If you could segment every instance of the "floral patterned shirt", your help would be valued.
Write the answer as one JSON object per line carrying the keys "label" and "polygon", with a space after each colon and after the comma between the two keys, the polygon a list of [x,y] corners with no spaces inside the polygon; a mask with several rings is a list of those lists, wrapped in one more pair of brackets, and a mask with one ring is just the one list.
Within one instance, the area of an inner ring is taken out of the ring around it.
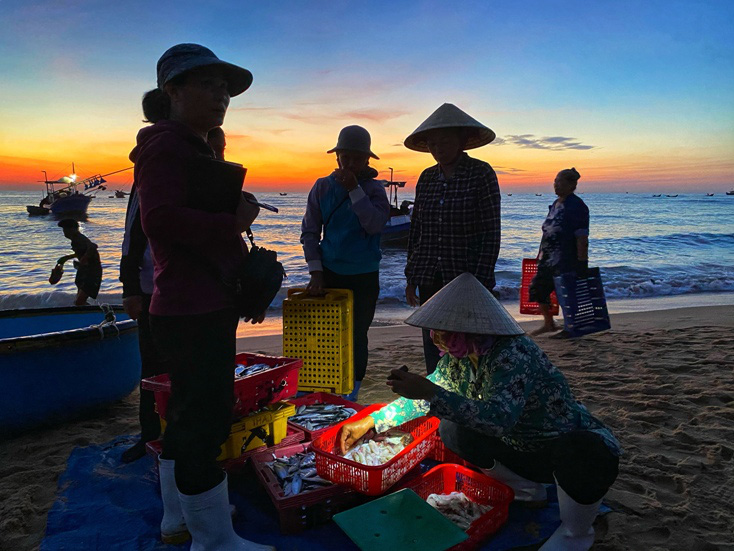
{"label": "floral patterned shirt", "polygon": [[480,357],[476,370],[469,358],[458,359],[448,354],[442,357],[435,371],[427,378],[440,387],[431,400],[414,400],[399,398],[371,415],[375,422],[375,430],[382,432],[423,415],[428,414],[457,423],[486,435],[499,438],[507,445],[519,451],[532,452],[542,447],[549,440],[575,430],[586,430],[599,434],[613,454],[621,456],[621,447],[611,431],[575,399],[563,375],[551,362],[547,356],[529,337],[524,335],[515,337],[500,337],[490,352]]}
{"label": "floral patterned shirt", "polygon": [[577,266],[577,250],[576,237],[589,235],[589,209],[579,197],[572,193],[561,202],[558,198],[549,208],[549,213],[542,226],[543,234],[540,247],[539,264],[539,269],[550,270],[558,274],[576,270]]}

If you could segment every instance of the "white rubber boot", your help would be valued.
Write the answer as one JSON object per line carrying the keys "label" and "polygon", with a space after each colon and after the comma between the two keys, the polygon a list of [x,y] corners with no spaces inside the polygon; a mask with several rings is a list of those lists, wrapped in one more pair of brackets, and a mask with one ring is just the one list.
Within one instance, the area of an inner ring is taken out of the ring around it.
{"label": "white rubber boot", "polygon": [[179,498],[186,523],[192,538],[191,551],[277,551],[271,546],[257,544],[241,538],[234,531],[230,514],[227,479],[225,474],[225,478],[220,484],[205,492],[195,495],[186,495],[179,493]]}
{"label": "white rubber boot", "polygon": [[187,541],[190,537],[181,507],[179,499],[179,495],[175,481],[174,468],[175,460],[167,460],[159,458],[159,476],[162,500],[163,502],[163,518],[160,524],[162,541],[167,544],[179,544]]}
{"label": "white rubber boot", "polygon": [[586,551],[590,549],[594,541],[594,534],[593,523],[598,513],[599,507],[602,501],[601,499],[595,503],[588,505],[584,505],[576,502],[557,484],[558,499],[560,512],[561,525],[539,550],[544,551]]}
{"label": "white rubber boot", "polygon": [[518,475],[503,465],[499,462],[495,460],[494,466],[490,469],[481,469],[485,474],[511,487],[515,493],[515,500],[521,502],[529,507],[538,508],[547,506],[547,492],[545,486],[540,483],[528,480]]}

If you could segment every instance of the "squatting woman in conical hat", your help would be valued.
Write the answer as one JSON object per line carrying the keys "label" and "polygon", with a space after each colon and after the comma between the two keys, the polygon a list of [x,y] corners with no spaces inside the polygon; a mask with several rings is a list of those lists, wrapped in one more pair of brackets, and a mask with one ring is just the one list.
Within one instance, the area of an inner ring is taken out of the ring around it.
{"label": "squatting woman in conical hat", "polygon": [[[412,216],[405,273],[407,281],[406,298],[411,306],[422,304],[443,286],[463,272],[472,273],[490,292],[495,286],[494,270],[500,247],[500,192],[495,172],[488,163],[471,157],[464,151],[486,145],[494,140],[495,133],[454,105],[447,103],[440,107],[405,140],[405,146],[415,151],[430,152],[437,164],[424,170],[417,182],[415,203]],[[427,330],[423,334],[427,373],[432,373],[439,359],[439,354]]]}
{"label": "squatting woman in conical hat", "polygon": [[401,397],[363,419],[345,425],[340,432],[340,445],[344,453],[371,428],[381,433],[428,413],[441,419],[439,431],[443,444],[462,458],[481,468],[489,475],[513,488],[516,500],[539,506],[546,504],[546,482],[557,485],[562,524],[541,549],[548,550],[587,550],[594,541],[593,523],[602,499],[617,476],[620,447],[612,432],[576,400],[564,376],[486,288],[472,274],[464,273],[447,284],[408,318],[406,323],[429,330],[442,355],[435,371],[427,377],[393,368],[387,384]]}

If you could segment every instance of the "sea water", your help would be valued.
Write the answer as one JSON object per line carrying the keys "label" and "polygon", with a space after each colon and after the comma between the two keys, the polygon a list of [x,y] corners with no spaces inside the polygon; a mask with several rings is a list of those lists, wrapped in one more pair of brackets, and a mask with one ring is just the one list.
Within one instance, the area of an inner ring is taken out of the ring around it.
{"label": "sea water", "polygon": [[[699,295],[711,304],[711,293],[734,292],[734,197],[720,193],[708,198],[704,192],[655,197],[651,193],[625,194],[584,193],[580,195],[590,210],[590,266],[600,266],[607,300]],[[52,287],[48,282],[50,271],[59,257],[71,253],[68,241],[52,216],[28,216],[24,206],[38,203],[40,192],[1,191],[0,199],[0,309],[70,305],[76,292],[73,268],[69,262],[61,282]],[[502,244],[496,268],[497,289],[507,306],[518,302],[522,259],[536,256],[541,236],[541,225],[555,196],[551,194],[502,193]],[[280,209],[277,214],[262,210],[252,229],[257,243],[277,251],[287,273],[287,281],[270,309],[276,318],[288,287],[305,287],[309,277],[300,242],[300,226],[306,203],[307,193],[260,193],[257,198]],[[119,261],[127,200],[100,194],[89,205],[87,219],[80,222],[80,230],[99,246],[104,271],[99,302],[120,303]],[[402,249],[385,249],[381,263],[378,313],[404,304],[406,250]],[[407,192],[401,194],[400,200],[414,198]]]}

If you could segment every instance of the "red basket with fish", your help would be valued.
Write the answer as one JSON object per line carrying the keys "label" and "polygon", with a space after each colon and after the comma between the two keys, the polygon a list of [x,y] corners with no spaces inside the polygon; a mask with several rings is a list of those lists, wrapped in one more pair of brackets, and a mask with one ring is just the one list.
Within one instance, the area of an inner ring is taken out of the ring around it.
{"label": "red basket with fish", "polygon": [[316,467],[319,475],[336,483],[351,487],[359,492],[370,495],[380,495],[396,483],[414,467],[427,457],[434,444],[433,436],[438,429],[440,422],[438,418],[425,416],[405,423],[397,427],[396,430],[409,434],[412,439],[399,453],[381,465],[366,465],[339,455],[338,437],[342,425],[361,419],[383,407],[386,404],[377,404],[367,407],[351,418],[330,428],[310,444],[316,455]]}
{"label": "red basket with fish", "polygon": [[483,506],[489,505],[493,508],[475,519],[466,531],[469,536],[467,540],[450,548],[450,551],[468,551],[476,549],[483,542],[498,530],[507,520],[509,512],[509,506],[515,497],[512,489],[484,474],[458,465],[450,464],[443,464],[435,467],[420,477],[409,482],[403,486],[414,491],[425,500],[432,494],[446,495],[452,492],[463,492],[468,499]]}
{"label": "red basket with fish", "polygon": [[[301,418],[302,413],[298,413],[302,406],[335,405],[353,409],[356,413],[362,410],[366,407],[348,400],[338,395],[322,392],[318,392],[299,397],[289,399],[288,402],[296,406],[296,415],[288,420],[288,424],[293,427],[304,432],[306,441],[312,441],[325,432],[332,425],[345,419],[337,419],[322,428],[308,428],[312,426],[307,419]],[[318,413],[313,414],[318,418]]]}
{"label": "red basket with fish", "polygon": [[[522,260],[522,273],[520,293],[520,313],[523,314],[537,315],[541,314],[539,303],[530,301],[529,288],[532,281],[537,272],[538,266],[538,259],[526,258]],[[559,306],[555,290],[550,294],[550,313],[553,315],[559,315]]]}
{"label": "red basket with fish", "polygon": [[446,447],[441,439],[438,430],[434,435],[434,444],[433,448],[429,454],[427,459],[432,459],[441,463],[446,463],[455,464],[469,468],[477,469],[478,468],[455,453]]}
{"label": "red basket with fish", "polygon": [[[310,443],[303,443],[258,453],[252,457],[252,464],[256,474],[277,511],[281,532],[285,534],[293,534],[329,521],[337,513],[365,502],[369,498],[344,486],[331,483],[294,494],[290,491],[287,493],[270,464],[276,459],[287,459],[308,452]],[[306,471],[300,470],[300,474]]]}
{"label": "red basket with fish", "polygon": [[[299,371],[303,363],[301,359],[269,356],[247,353],[236,354],[236,364],[233,369],[235,401],[234,412],[234,417],[242,417],[259,410],[272,403],[294,396],[297,392]],[[142,389],[153,391],[156,403],[156,408],[161,418],[165,419],[167,406],[171,391],[171,382],[168,374],[163,374],[142,380]],[[245,376],[235,376],[235,369],[253,368],[252,374],[244,370]]]}

